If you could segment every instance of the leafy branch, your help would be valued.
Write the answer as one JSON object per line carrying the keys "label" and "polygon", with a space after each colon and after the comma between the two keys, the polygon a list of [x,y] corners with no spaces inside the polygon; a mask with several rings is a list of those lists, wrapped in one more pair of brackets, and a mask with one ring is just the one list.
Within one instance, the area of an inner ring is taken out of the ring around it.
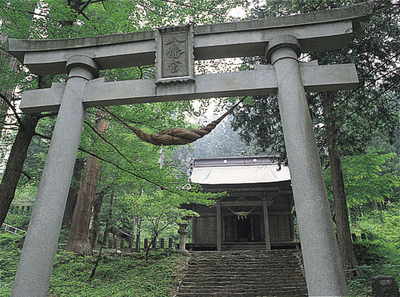
{"label": "leafy branch", "polygon": [[4,94],[0,93],[0,98],[10,107],[13,112],[14,116],[15,116],[17,121],[22,128],[24,127],[24,124],[23,124],[21,119],[14,106],[11,102]]}
{"label": "leafy branch", "polygon": [[[118,169],[135,177],[143,180],[158,187],[162,190],[175,194],[181,195],[183,195],[178,192],[165,187],[165,186],[158,183],[144,176],[140,175],[122,167],[115,163],[107,159],[106,159],[95,153],[87,150],[79,146],[78,150],[94,157],[95,157],[100,160],[113,166]],[[45,139],[51,140],[51,137],[39,133],[35,133],[35,135]],[[133,166],[131,162],[130,164]]]}

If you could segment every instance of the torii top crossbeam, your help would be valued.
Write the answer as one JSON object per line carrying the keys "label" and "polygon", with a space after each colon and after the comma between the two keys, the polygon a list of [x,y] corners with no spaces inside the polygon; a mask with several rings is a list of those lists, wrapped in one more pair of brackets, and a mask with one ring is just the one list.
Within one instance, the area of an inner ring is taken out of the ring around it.
{"label": "torii top crossbeam", "polygon": [[[296,37],[299,41],[303,52],[323,51],[342,48],[351,40],[354,29],[353,24],[362,21],[370,12],[372,2],[368,2],[347,7],[305,14],[241,22],[194,26],[194,58],[200,60],[252,56],[264,56],[267,43],[272,39],[281,35],[291,35]],[[156,48],[155,31],[144,31],[124,34],[70,39],[40,40],[31,40],[9,39],[10,52],[15,56],[34,73],[40,75],[46,75],[66,73],[66,62],[71,55],[84,55],[92,58],[98,63],[100,69],[109,69],[154,64]]]}
{"label": "torii top crossbeam", "polygon": [[[254,56],[263,56],[270,41],[279,36],[288,35],[293,36],[300,42],[300,51],[305,52],[338,49],[346,45],[352,37],[353,28],[368,15],[372,3],[364,3],[355,6],[301,15],[232,23],[196,26],[189,33],[192,45],[186,50],[195,54],[188,54],[189,60],[186,64],[192,67],[193,60],[233,57]],[[156,55],[157,49],[163,46],[156,39],[158,31],[146,31],[125,34],[71,39],[45,40],[26,40],[10,39],[9,43],[11,52],[34,73],[41,75],[67,73],[66,63],[71,57],[79,55],[91,58],[98,69],[121,68],[143,65],[151,65],[160,60],[161,54]],[[157,84],[158,80],[151,79],[105,83],[104,79],[91,80],[87,85],[82,101],[85,107],[175,100],[233,96],[258,95],[277,93],[277,84],[274,69],[270,66],[256,68],[257,71],[191,76],[194,84]],[[302,70],[303,85],[306,91],[330,91],[355,88],[358,83],[354,65],[343,65],[319,66],[312,64]],[[66,84],[53,84],[52,89],[38,90],[25,92],[20,108],[26,113],[57,110],[61,103],[61,97]],[[267,83],[262,77],[269,77]],[[156,69],[163,69],[162,65]]]}

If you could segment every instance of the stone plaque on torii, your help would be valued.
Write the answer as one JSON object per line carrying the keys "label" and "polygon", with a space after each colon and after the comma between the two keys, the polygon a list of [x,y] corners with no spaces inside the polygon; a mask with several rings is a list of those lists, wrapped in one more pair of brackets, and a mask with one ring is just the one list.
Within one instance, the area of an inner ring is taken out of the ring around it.
{"label": "stone plaque on torii", "polygon": [[[46,296],[50,280],[65,205],[81,134],[86,107],[230,96],[277,94],[289,163],[303,255],[308,292],[310,296],[347,296],[346,284],[335,235],[305,91],[317,92],[353,89],[359,84],[354,64],[320,66],[316,63],[299,63],[298,58],[302,52],[321,51],[343,48],[351,39],[355,25],[370,14],[370,2],[344,8],[293,16],[223,24],[195,26],[186,26],[107,36],[57,40],[9,40],[10,51],[35,74],[46,75],[68,73],[66,83],[54,83],[51,88],[24,92],[20,108],[27,113],[55,110],[59,111],[30,223],[12,291],[12,296]],[[202,75],[195,76],[193,72],[194,59],[199,60],[264,55],[272,65],[258,67],[251,71]],[[154,64],[156,61],[156,79],[107,82],[102,78],[97,78],[99,70]]]}

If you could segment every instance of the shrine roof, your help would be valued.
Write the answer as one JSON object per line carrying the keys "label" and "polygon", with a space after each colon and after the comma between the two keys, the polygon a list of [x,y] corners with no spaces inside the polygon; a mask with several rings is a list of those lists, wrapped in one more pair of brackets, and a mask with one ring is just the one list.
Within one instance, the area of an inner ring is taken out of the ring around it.
{"label": "shrine roof", "polygon": [[193,167],[191,177],[192,182],[204,185],[224,185],[247,184],[259,184],[274,183],[286,181],[290,181],[291,177],[290,176],[289,167],[281,165],[267,157],[258,157],[242,157],[220,158],[198,159],[193,159]]}

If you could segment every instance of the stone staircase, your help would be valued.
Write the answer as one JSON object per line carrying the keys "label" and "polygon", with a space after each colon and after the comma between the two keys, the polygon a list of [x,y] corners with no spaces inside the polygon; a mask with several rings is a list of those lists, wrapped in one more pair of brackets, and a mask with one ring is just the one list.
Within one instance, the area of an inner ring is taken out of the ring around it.
{"label": "stone staircase", "polygon": [[305,279],[300,265],[300,261],[296,255],[296,251],[289,250],[256,251],[246,250],[240,251],[229,251],[217,252],[213,251],[203,252],[191,252],[189,260],[188,270],[181,284],[177,297],[189,297],[196,296],[200,297],[223,296],[237,296],[248,297],[263,296],[267,297],[278,296],[308,296],[306,286]]}

